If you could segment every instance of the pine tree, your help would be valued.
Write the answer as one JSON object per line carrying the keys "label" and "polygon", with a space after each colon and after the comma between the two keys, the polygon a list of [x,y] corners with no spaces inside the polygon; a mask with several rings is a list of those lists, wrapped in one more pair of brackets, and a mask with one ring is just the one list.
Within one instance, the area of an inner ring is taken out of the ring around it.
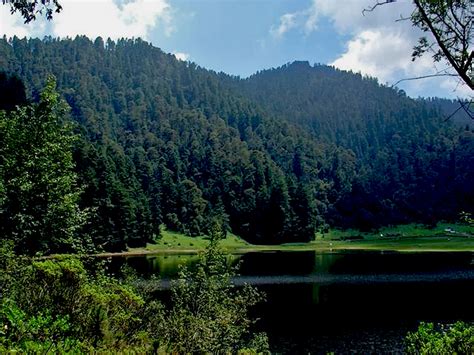
{"label": "pine tree", "polygon": [[80,190],[76,185],[77,176],[74,172],[74,163],[72,153],[72,145],[76,139],[66,118],[67,107],[55,90],[55,79],[49,78],[41,95],[39,103],[21,107],[9,113],[0,112],[0,161],[4,197],[0,209],[0,234],[13,241],[20,252],[32,254],[38,252],[48,253],[69,251],[81,244],[75,239],[77,230],[83,222],[85,214],[78,208]]}

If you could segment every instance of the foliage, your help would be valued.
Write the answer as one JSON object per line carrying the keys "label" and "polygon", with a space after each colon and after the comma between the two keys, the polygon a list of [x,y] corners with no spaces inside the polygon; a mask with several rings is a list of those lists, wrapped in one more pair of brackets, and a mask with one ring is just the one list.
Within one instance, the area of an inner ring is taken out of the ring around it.
{"label": "foliage", "polygon": [[[159,322],[162,315],[162,307],[155,301],[147,301],[131,287],[105,275],[100,263],[88,261],[90,268],[96,270],[95,273],[87,270],[84,263],[76,257],[66,256],[38,261],[34,261],[10,254],[10,258],[21,259],[21,261],[10,260],[8,268],[1,271],[11,277],[2,280],[2,290],[7,290],[3,293],[0,314],[0,348],[4,351],[37,352],[66,352],[88,352],[94,349],[147,351],[153,347],[152,333],[148,330]],[[1,258],[6,259],[8,254],[4,253]]]}
{"label": "foliage", "polygon": [[254,353],[268,348],[266,335],[262,333],[251,335],[253,321],[249,316],[248,309],[263,298],[256,289],[249,286],[237,290],[230,281],[234,273],[227,263],[227,257],[217,246],[218,241],[214,238],[202,256],[196,270],[183,269],[178,280],[172,286],[171,308],[167,311],[146,286],[135,286],[137,277],[132,274],[121,280],[108,276],[103,263],[95,258],[80,258],[76,256],[57,255],[53,258],[34,259],[14,254],[12,242],[2,243],[0,249],[0,352],[64,352],[83,353],[103,351],[145,353],[159,351],[188,352],[237,352]]}
{"label": "foliage", "polygon": [[[337,145],[325,151],[323,156],[315,159],[320,165],[320,187],[316,184],[310,201],[315,204],[319,213],[313,214],[313,218],[323,218],[323,223],[318,223],[320,230],[326,225],[360,229],[367,231],[386,225],[393,225],[417,222],[428,224],[441,219],[457,220],[457,213],[464,209],[469,212],[473,205],[467,200],[474,198],[474,192],[468,181],[474,177],[473,160],[474,137],[469,127],[464,130],[458,129],[439,120],[438,100],[411,100],[402,93],[386,87],[378,86],[376,80],[318,65],[312,66],[307,62],[295,62],[276,69],[264,70],[239,83],[239,88],[274,116],[303,127],[316,141],[330,141]],[[314,169],[311,159],[305,158],[299,164],[304,172]],[[345,106],[337,102],[344,96]],[[285,88],[285,95],[281,95],[281,88]],[[306,181],[306,174],[302,174],[302,180]]]}
{"label": "foliage", "polygon": [[463,212],[461,212],[460,217],[461,221],[462,221],[468,225],[472,227],[474,227],[474,219],[471,213]]}
{"label": "foliage", "polygon": [[432,40],[425,37],[421,37],[417,46],[415,46],[413,54],[413,60],[427,52],[433,53],[433,60],[438,63],[441,59],[446,60],[455,71],[457,76],[469,86],[471,90],[474,90],[474,51],[472,47],[474,38],[473,26],[474,20],[474,12],[472,1],[468,0],[413,0],[416,8],[411,17],[413,25],[432,35]]}
{"label": "foliage", "polygon": [[474,326],[459,321],[450,326],[436,326],[432,323],[421,323],[416,332],[409,333],[406,338],[407,352],[414,354],[472,354],[474,350]]}
{"label": "foliage", "polygon": [[0,232],[3,237],[14,241],[17,249],[25,253],[70,251],[76,246],[80,246],[76,232],[86,218],[84,212],[79,209],[78,204],[80,191],[76,184],[77,176],[74,172],[74,163],[72,153],[72,146],[76,139],[72,132],[72,125],[65,120],[66,106],[56,92],[54,78],[49,78],[41,95],[39,103],[20,107],[8,113],[0,111],[0,203]]}
{"label": "foliage", "polygon": [[26,24],[35,20],[37,15],[44,15],[49,20],[51,20],[53,16],[53,12],[59,13],[63,9],[58,0],[2,0],[3,5],[8,4],[10,7],[12,13],[19,12],[23,18]]}
{"label": "foliage", "polygon": [[166,326],[164,330],[166,349],[174,353],[230,353],[240,349],[252,349],[259,352],[268,350],[267,338],[264,334],[251,335],[251,327],[254,322],[248,316],[248,309],[263,299],[262,294],[248,284],[241,289],[236,289],[232,284],[231,279],[236,273],[228,263],[227,256],[218,247],[220,227],[214,226],[210,243],[194,269],[184,267],[180,272],[178,280],[174,281],[172,287],[172,307],[165,317]]}

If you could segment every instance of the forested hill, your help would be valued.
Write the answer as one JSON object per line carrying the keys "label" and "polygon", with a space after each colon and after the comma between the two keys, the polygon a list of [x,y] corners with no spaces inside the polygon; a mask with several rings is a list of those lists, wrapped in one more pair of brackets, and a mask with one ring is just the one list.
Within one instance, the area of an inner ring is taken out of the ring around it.
{"label": "forested hill", "polygon": [[472,208],[469,202],[473,195],[473,189],[469,187],[468,180],[473,178],[473,136],[465,117],[459,114],[449,122],[445,122],[447,116],[457,108],[453,101],[439,99],[415,100],[407,97],[403,91],[379,85],[376,80],[322,65],[311,66],[308,62],[295,62],[276,69],[265,70],[233,84],[270,113],[307,130],[316,140],[334,143],[355,153],[357,160],[357,176],[352,182],[351,191],[336,203],[337,212],[331,222],[348,226],[372,225],[373,221],[408,221],[413,218],[423,220],[427,223],[442,218],[453,218],[456,210]]}
{"label": "forested hill", "polygon": [[194,235],[206,233],[210,222],[217,220],[249,241],[271,243],[310,240],[316,230],[332,225],[373,228],[384,224],[417,221],[431,222],[441,218],[456,218],[458,211],[472,209],[474,173],[473,132],[442,123],[439,112],[424,102],[409,99],[401,92],[378,85],[374,80],[324,66],[310,66],[306,63],[296,62],[278,69],[261,72],[245,80],[206,70],[192,63],[182,62],[141,40],[91,41],[83,36],[72,40],[0,39],[0,69],[9,77],[18,76],[26,87],[27,97],[34,101],[48,74],[56,75],[59,90],[68,103],[80,137],[75,150],[75,161],[84,192],[81,199],[82,207],[92,207],[94,212],[83,233],[90,235],[96,244],[110,250],[143,244],[158,234],[160,225]]}
{"label": "forested hill", "polygon": [[403,91],[379,85],[376,79],[363,77],[359,74],[342,71],[323,65],[312,66],[306,61],[291,63],[276,69],[264,70],[244,80],[234,81],[243,93],[274,115],[301,126],[310,131],[314,137],[350,148],[360,157],[369,157],[372,150],[378,151],[380,147],[390,143],[394,134],[405,133],[412,130],[432,133],[439,130],[449,130],[451,125],[442,123],[436,118],[441,118],[443,112],[438,112],[433,101],[414,100],[407,97]]}

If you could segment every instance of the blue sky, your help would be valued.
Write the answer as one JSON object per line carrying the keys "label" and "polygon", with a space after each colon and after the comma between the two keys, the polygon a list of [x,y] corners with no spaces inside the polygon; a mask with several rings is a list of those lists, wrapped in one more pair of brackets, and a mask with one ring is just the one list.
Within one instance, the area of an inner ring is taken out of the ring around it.
{"label": "blue sky", "polygon": [[[100,35],[104,38],[141,37],[168,52],[174,53],[179,59],[192,61],[203,67],[245,77],[259,70],[279,66],[295,60],[307,60],[311,63],[322,63],[376,77],[383,83],[391,85],[401,79],[430,74],[449,68],[442,63],[435,65],[427,55],[413,64],[410,57],[412,48],[420,34],[408,21],[395,21],[401,16],[408,16],[412,10],[411,0],[401,0],[378,8],[373,12],[362,16],[362,9],[375,3],[375,0],[61,0],[64,10],[49,23],[41,19],[30,25],[23,25],[20,16],[10,16],[7,6],[0,6],[0,34],[39,37],[46,35],[62,37],[84,34],[92,38]],[[435,96],[454,97],[473,95],[470,90],[453,79],[443,78],[405,82],[398,85],[411,96]]]}
{"label": "blue sky", "polygon": [[172,2],[176,9],[176,27],[180,29],[168,37],[161,31],[153,31],[150,37],[154,44],[169,52],[177,51],[188,54],[190,59],[205,67],[235,75],[247,76],[261,69],[280,66],[285,63],[296,60],[307,60],[313,63],[327,63],[336,59],[338,53],[343,51],[345,43],[340,35],[335,35],[333,27],[327,19],[323,19],[318,30],[308,35],[304,35],[299,31],[292,31],[286,34],[285,38],[276,38],[271,34],[270,29],[277,24],[281,15],[291,11],[299,11],[298,7],[306,8],[311,5],[311,1],[293,1],[289,0],[279,1],[209,1],[199,1],[198,7],[195,1],[178,1]]}

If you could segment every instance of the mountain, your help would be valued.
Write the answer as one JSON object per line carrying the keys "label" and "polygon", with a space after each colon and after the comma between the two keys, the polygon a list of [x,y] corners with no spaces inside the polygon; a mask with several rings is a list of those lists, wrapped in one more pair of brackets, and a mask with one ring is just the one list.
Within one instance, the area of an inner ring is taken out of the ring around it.
{"label": "mountain", "polygon": [[183,62],[142,40],[91,41],[83,36],[72,39],[2,39],[0,46],[0,81],[18,77],[23,82],[29,100],[35,100],[47,76],[52,73],[57,79],[59,91],[71,107],[70,116],[75,122],[80,139],[75,148],[75,161],[84,191],[81,204],[95,211],[84,231],[98,244],[109,250],[117,250],[151,241],[159,232],[160,225],[193,235],[205,233],[215,221],[254,243],[275,243],[312,240],[315,230],[333,226],[375,228],[385,224],[418,221],[430,223],[441,218],[456,218],[458,211],[472,209],[473,187],[473,134],[469,128],[459,128],[443,121],[441,111],[428,102],[407,98],[403,92],[379,85],[375,80],[321,65],[297,62],[275,69],[263,71],[244,79],[210,71],[188,62]]}
{"label": "mountain", "polygon": [[460,210],[473,208],[468,201],[473,192],[466,181],[473,178],[472,152],[473,136],[465,117],[459,114],[451,122],[446,122],[447,115],[456,109],[455,102],[436,98],[428,100],[408,98],[403,91],[380,85],[376,80],[322,65],[311,66],[308,62],[294,62],[275,69],[262,71],[236,84],[239,90],[271,114],[304,129],[317,141],[329,142],[354,152],[356,159],[356,175],[348,192],[334,205],[335,213],[325,216],[329,222],[349,227],[356,225],[362,227],[373,226],[376,220],[382,223],[403,223],[415,220],[431,223],[442,218],[454,218]]}

